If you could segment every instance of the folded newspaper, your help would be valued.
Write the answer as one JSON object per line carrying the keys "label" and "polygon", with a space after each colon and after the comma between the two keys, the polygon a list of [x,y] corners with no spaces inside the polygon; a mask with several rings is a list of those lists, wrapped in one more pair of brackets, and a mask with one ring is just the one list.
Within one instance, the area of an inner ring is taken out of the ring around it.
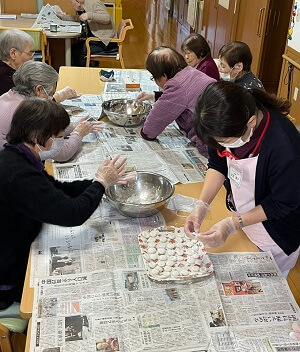
{"label": "folded newspaper", "polygon": [[60,32],[81,33],[82,28],[80,23],[72,21],[64,21],[59,18],[56,14],[55,10],[54,9],[51,5],[47,4],[48,5],[43,6],[40,11],[36,20],[32,27],[33,28],[41,28],[45,30],[50,30],[50,24],[55,24],[58,26],[57,29],[58,32]]}

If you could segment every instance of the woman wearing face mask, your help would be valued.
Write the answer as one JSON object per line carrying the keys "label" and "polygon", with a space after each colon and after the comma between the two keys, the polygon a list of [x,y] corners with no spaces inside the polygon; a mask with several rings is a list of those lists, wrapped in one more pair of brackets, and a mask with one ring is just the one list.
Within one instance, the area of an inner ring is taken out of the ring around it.
{"label": "woman wearing face mask", "polygon": [[249,46],[243,42],[237,41],[225,44],[219,51],[219,69],[220,77],[222,80],[234,82],[240,85],[245,88],[255,88],[264,89],[262,82],[251,72],[252,56]]}
{"label": "woman wearing face mask", "polygon": [[88,219],[98,206],[107,187],[116,183],[127,183],[128,176],[124,176],[126,159],[120,160],[118,156],[101,164],[93,180],[66,182],[58,182],[44,170],[40,155],[60,148],[56,141],[63,136],[63,132],[70,122],[69,116],[62,106],[52,101],[30,98],[23,101],[16,110],[11,123],[11,127],[4,150],[0,152],[0,201],[1,205],[0,220],[1,251],[0,262],[0,310],[5,308],[15,301],[20,301],[30,247],[42,227],[43,222],[63,226],[78,226],[82,224]]}
{"label": "woman wearing face mask", "polygon": [[[6,140],[6,136],[9,130],[13,114],[21,102],[30,97],[37,97],[43,99],[48,99],[53,100],[53,96],[58,102],[71,97],[69,94],[71,89],[67,87],[61,91],[55,92],[58,76],[57,72],[50,66],[45,63],[34,61],[27,61],[17,69],[13,76],[15,86],[6,93],[0,96],[0,150],[2,150]],[[61,162],[69,160],[78,150],[81,146],[83,137],[92,131],[101,129],[98,122],[88,123],[84,119],[75,125],[70,123],[61,139],[55,143],[55,146],[58,142],[61,147],[59,152],[54,152],[57,148],[50,153],[42,154],[44,158],[54,159],[56,161]],[[68,139],[64,139],[63,136],[68,136]]]}
{"label": "woman wearing face mask", "polygon": [[[199,138],[209,146],[209,164],[202,192],[195,208],[188,217],[185,226],[185,230],[188,236],[201,240],[208,247],[216,247],[224,243],[229,235],[242,228],[251,241],[263,251],[271,251],[279,267],[285,275],[295,264],[299,255],[300,235],[300,136],[298,131],[286,116],[289,112],[290,103],[279,99],[259,89],[247,90],[233,83],[220,81],[209,86],[198,100],[196,106],[195,129]],[[199,234],[201,224],[210,208],[210,204],[224,183],[227,190],[227,207],[233,211],[233,216],[224,219],[205,232]]]}

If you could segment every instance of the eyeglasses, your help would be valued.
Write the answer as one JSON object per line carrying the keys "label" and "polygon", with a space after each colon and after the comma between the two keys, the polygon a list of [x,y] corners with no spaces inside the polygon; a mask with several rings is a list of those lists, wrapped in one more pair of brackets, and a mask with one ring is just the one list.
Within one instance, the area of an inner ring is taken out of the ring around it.
{"label": "eyeglasses", "polygon": [[154,81],[154,77],[152,75],[150,78],[151,81]]}
{"label": "eyeglasses", "polygon": [[20,53],[24,53],[28,55],[29,57],[33,57],[35,53],[35,51],[31,51],[27,52],[23,51],[20,50],[15,48],[15,50],[19,51]]}
{"label": "eyeglasses", "polygon": [[35,51],[31,51],[27,52],[22,51],[22,53],[24,53],[28,55],[29,57],[33,57],[35,55]]}

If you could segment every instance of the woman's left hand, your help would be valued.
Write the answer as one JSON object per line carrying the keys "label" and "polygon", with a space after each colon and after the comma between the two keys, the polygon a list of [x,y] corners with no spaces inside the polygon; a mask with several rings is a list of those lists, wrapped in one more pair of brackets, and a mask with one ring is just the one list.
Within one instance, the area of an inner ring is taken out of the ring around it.
{"label": "woman's left hand", "polygon": [[199,240],[208,248],[213,248],[217,247],[221,245],[225,242],[229,235],[235,233],[236,231],[236,227],[235,225],[232,217],[227,217],[214,225],[207,231],[195,236],[194,239]]}

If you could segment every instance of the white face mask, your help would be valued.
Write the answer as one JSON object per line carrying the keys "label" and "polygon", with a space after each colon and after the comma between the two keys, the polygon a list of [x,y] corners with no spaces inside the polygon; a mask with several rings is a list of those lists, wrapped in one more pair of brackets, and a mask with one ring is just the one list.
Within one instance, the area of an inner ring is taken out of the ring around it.
{"label": "white face mask", "polygon": [[38,144],[37,145],[40,151],[39,150],[39,154],[41,161],[43,161],[49,159],[53,159],[60,151],[63,147],[64,143],[64,138],[62,137],[58,137],[60,138],[51,138],[53,142],[51,148],[48,150],[42,150]]}
{"label": "white face mask", "polygon": [[249,136],[246,141],[243,141],[241,137],[234,142],[232,143],[223,143],[219,142],[217,143],[226,148],[237,148],[241,147],[250,141],[251,138],[253,134],[253,128],[251,128]]}
{"label": "white face mask", "polygon": [[222,72],[219,72],[220,77],[223,81],[227,81],[234,82],[235,80],[235,78],[231,78],[230,73],[231,71],[226,73]]}

